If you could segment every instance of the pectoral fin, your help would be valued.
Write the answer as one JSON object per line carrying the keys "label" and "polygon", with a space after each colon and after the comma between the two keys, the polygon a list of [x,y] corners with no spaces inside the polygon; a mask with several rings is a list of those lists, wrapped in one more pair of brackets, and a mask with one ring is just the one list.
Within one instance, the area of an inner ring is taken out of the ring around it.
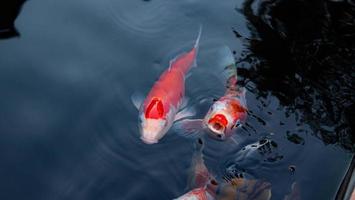
{"label": "pectoral fin", "polygon": [[144,96],[142,94],[138,93],[134,93],[133,95],[132,93],[131,100],[133,104],[137,109],[138,111],[140,108],[140,107],[142,104],[144,100]]}
{"label": "pectoral fin", "polygon": [[174,121],[178,121],[186,118],[194,116],[196,113],[195,109],[192,107],[185,107],[185,108],[179,111],[176,115],[174,119]]}
{"label": "pectoral fin", "polygon": [[180,135],[184,137],[191,138],[196,138],[200,136],[203,130],[203,120],[201,119],[185,119],[178,122],[177,122],[173,125],[173,129]]}

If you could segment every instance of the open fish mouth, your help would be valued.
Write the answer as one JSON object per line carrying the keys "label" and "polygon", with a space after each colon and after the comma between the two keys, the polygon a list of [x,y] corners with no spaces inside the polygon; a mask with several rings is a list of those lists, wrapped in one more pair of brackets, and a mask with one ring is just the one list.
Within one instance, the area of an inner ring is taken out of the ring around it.
{"label": "open fish mouth", "polygon": [[226,128],[222,123],[218,122],[212,122],[208,124],[208,127],[210,131],[210,133],[212,136],[217,138],[218,139],[224,139],[225,137],[225,133],[224,133]]}
{"label": "open fish mouth", "polygon": [[208,121],[207,125],[212,134],[214,134],[217,138],[222,139],[224,139],[225,132],[228,121],[225,115],[220,113],[218,113],[212,116]]}

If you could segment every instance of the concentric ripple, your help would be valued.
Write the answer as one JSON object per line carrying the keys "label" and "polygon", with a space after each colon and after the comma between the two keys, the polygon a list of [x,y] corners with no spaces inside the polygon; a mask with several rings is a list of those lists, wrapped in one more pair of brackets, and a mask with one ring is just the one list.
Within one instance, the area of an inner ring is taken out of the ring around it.
{"label": "concentric ripple", "polygon": [[177,1],[172,1],[170,0],[166,1],[162,0],[148,1],[127,1],[124,8],[119,0],[105,0],[107,5],[107,9],[109,16],[114,22],[117,26],[131,33],[140,37],[152,38],[153,37],[161,37],[161,33],[170,28],[176,27],[178,25],[179,19],[184,18],[183,13],[179,12],[178,9]]}

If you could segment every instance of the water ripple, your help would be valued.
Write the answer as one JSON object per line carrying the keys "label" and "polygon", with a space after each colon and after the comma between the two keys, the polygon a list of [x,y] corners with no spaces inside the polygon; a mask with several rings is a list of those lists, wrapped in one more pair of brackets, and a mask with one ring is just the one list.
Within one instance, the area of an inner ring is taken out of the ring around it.
{"label": "water ripple", "polygon": [[110,17],[118,27],[122,28],[127,31],[135,35],[142,37],[150,38],[155,37],[161,37],[162,33],[169,28],[173,28],[172,23],[176,28],[176,20],[183,17],[182,13],[177,10],[177,1],[165,1],[159,0],[142,3],[142,1],[130,1],[126,3],[124,7],[120,6],[123,5],[118,1],[110,0],[106,0],[107,9]]}

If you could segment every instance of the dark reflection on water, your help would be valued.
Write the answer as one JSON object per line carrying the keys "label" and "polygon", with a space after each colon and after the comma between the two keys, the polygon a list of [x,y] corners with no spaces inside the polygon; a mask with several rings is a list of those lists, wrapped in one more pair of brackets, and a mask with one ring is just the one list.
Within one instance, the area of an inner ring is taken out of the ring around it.
{"label": "dark reflection on water", "polygon": [[16,29],[14,23],[18,15],[21,10],[22,5],[24,4],[25,0],[13,0],[9,1],[2,1],[0,4],[0,39],[4,39],[13,37],[18,36],[20,35],[18,31]]}
{"label": "dark reflection on water", "polygon": [[167,67],[169,59],[193,43],[199,23],[204,26],[197,68],[193,69],[186,83],[186,92],[191,104],[197,109],[197,117],[203,117],[214,99],[224,94],[224,87],[213,63],[213,49],[226,45],[233,49],[238,62],[240,83],[248,88],[247,97],[249,116],[247,122],[232,139],[221,143],[205,136],[206,146],[204,154],[208,168],[221,181],[226,175],[242,175],[271,183],[272,199],[282,199],[290,192],[292,184],[297,183],[302,199],[333,199],[351,158],[354,141],[349,123],[353,121],[354,35],[350,25],[354,9],[352,4],[343,2],[299,1],[261,2],[228,0],[219,2],[191,0],[173,1],[158,0],[146,1],[49,1],[35,0],[27,2],[15,23],[22,35],[18,39],[0,40],[0,199],[172,199],[186,192],[186,184],[193,151],[193,142],[171,131],[156,145],[145,145],[139,139],[137,123],[137,113],[129,98],[136,91],[146,93],[159,75]]}
{"label": "dark reflection on water", "polygon": [[295,109],[301,112],[300,121],[308,124],[314,129],[314,134],[327,144],[337,144],[348,150],[353,150],[355,139],[352,133],[351,123],[355,112],[354,78],[355,64],[355,24],[353,20],[355,15],[355,6],[350,2],[338,2],[314,0],[310,1],[265,1],[259,4],[256,13],[252,8],[253,0],[247,0],[241,9],[249,22],[250,29],[255,31],[251,38],[244,39],[246,45],[249,50],[245,51],[246,55],[240,60],[241,63],[246,62],[250,65],[250,69],[240,70],[241,74],[256,85],[255,92],[262,96],[270,92],[278,98],[282,104],[289,107],[292,113]]}

